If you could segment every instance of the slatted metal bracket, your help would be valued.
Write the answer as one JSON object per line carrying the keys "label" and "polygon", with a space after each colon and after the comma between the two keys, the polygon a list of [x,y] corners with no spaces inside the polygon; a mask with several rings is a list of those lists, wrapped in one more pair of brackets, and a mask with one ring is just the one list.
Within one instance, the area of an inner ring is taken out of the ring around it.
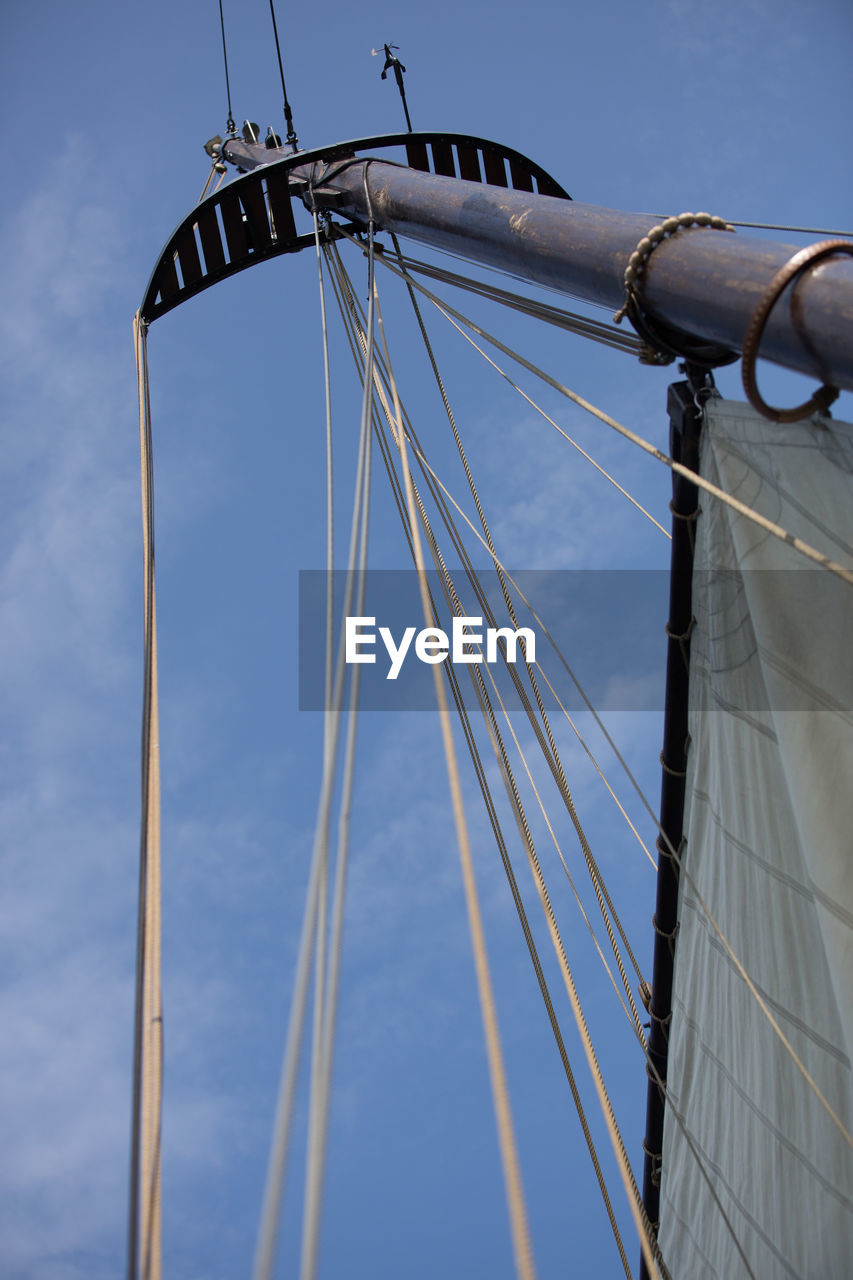
{"label": "slatted metal bracket", "polygon": [[194,295],[251,265],[285,253],[296,252],[314,243],[313,234],[298,234],[291,201],[306,188],[293,172],[318,162],[328,163],[403,147],[409,168],[470,181],[568,199],[568,194],[545,170],[514,150],[492,142],[463,135],[442,133],[402,133],[352,141],[286,156],[243,175],[200,203],[179,225],[163,249],[147,287],[141,310],[142,319],[148,324]]}

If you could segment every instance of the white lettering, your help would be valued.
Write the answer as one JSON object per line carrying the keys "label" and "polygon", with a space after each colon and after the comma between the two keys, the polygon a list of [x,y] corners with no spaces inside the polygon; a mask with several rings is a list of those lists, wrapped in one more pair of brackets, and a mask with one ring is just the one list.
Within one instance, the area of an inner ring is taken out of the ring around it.
{"label": "white lettering", "polygon": [[482,661],[482,652],[470,652],[473,646],[482,644],[482,633],[468,629],[482,626],[482,617],[472,617],[454,616],[452,620],[452,636],[453,640],[452,661],[456,663],[478,663]]}
{"label": "white lettering", "polygon": [[436,628],[425,628],[418,633],[415,644],[416,655],[424,663],[435,664],[445,661],[449,651],[449,644],[447,635],[443,630]]}
{"label": "white lettering", "polygon": [[[390,660],[386,679],[397,680],[414,639],[415,656],[422,662],[433,665],[443,662],[451,655],[454,664],[481,663],[484,655],[475,649],[483,644],[482,617],[459,616],[452,619],[452,646],[445,631],[439,628],[425,628],[416,633],[415,626],[406,627],[398,644],[389,627],[379,627],[378,631]],[[504,640],[506,648],[506,661],[514,664],[518,659],[519,640],[523,642],[522,655],[529,662],[535,662],[536,637],[532,628],[486,628],[486,663],[499,662],[498,639]],[[345,657],[347,663],[376,663],[376,653],[362,651],[376,644],[376,632],[366,629],[375,626],[376,617],[346,616],[345,621]]]}
{"label": "white lettering", "polygon": [[375,654],[360,653],[358,649],[362,646],[375,644],[375,633],[359,633],[359,626],[371,626],[375,624],[375,617],[346,616],[345,621],[345,659],[347,664],[354,663],[375,663],[376,659]]}
{"label": "white lettering", "polygon": [[406,628],[399,646],[396,646],[390,629],[386,627],[380,627],[379,632],[391,660],[391,666],[385,678],[395,680],[398,676],[412,639],[415,634],[415,627],[411,626]]}
{"label": "white lettering", "polygon": [[517,647],[519,639],[523,639],[525,643],[523,652],[526,656],[526,660],[530,663],[535,662],[535,634],[532,629],[523,627],[516,630],[507,627],[502,628],[488,628],[487,633],[487,663],[494,663],[498,660],[497,641],[499,637],[505,640],[507,647],[507,662],[515,664],[517,660]]}

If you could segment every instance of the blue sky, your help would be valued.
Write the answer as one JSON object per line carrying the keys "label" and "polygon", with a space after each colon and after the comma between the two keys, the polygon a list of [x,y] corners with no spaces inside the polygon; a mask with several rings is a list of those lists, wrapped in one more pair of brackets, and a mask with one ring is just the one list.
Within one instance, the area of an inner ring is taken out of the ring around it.
{"label": "blue sky", "polygon": [[[10,1280],[95,1280],[121,1272],[125,1236],[137,848],[142,603],[135,389],[130,322],[163,242],[198,197],[208,172],[201,144],[224,127],[226,111],[216,4],[8,4],[1,20],[8,192],[2,209],[2,525],[0,702],[3,730],[2,824],[0,1261]],[[249,1274],[319,783],[321,717],[297,711],[296,640],[297,571],[324,563],[322,367],[314,260],[306,254],[244,272],[155,323],[149,336],[155,443],[164,795],[166,1068],[164,1195],[166,1275],[177,1280]],[[369,49],[387,40],[400,44],[414,125],[495,138],[543,163],[578,200],[630,210],[709,210],[729,218],[849,229],[852,13],[844,1],[726,0],[718,4],[438,3],[426,7],[326,5],[278,13],[296,127],[306,147],[401,128],[400,104]],[[321,1276],[510,1276],[512,1265],[460,881],[435,717],[376,712],[362,724]],[[669,550],[501,380],[478,367],[438,317],[429,323],[503,560],[524,569],[663,567]],[[539,1275],[554,1277],[585,1265],[616,1276],[620,1269],[485,820],[469,803]],[[661,446],[666,442],[665,388],[672,374],[481,309],[477,313],[571,385]],[[646,1074],[537,821],[535,829],[628,1147],[640,1172]],[[564,730],[560,734],[577,803],[646,967],[650,964],[654,876]],[[279,88],[265,2],[225,5],[234,115],[282,128]],[[404,397],[454,494],[463,490],[421,361],[387,282],[388,327]],[[548,391],[542,403],[664,520],[670,477]],[[360,407],[346,352],[334,339],[339,525],[343,529]],[[641,712],[611,716],[614,731],[656,803],[660,718]],[[370,558],[378,568],[407,566],[390,503],[377,480]],[[286,1208],[281,1274],[290,1274],[298,1238],[299,1176],[292,1177]],[[761,368],[767,398],[795,399],[805,384]],[[595,1106],[567,1006],[560,1021],[591,1111]],[[638,1254],[616,1175],[604,1153],[631,1259]],[[740,396],[737,369],[719,376],[723,391]]]}

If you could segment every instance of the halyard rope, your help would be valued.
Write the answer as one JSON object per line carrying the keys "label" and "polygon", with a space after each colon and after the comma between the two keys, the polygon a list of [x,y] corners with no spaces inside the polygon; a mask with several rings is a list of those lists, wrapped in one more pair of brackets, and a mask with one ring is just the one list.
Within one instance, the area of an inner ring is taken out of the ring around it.
{"label": "halyard rope", "polygon": [[163,1027],[161,957],[161,829],[156,614],[155,610],[153,460],[146,336],[148,328],[137,311],[133,325],[138,386],[144,571],[144,669],[141,766],[142,782],[138,922],[128,1252],[128,1280],[160,1280],[162,1272],[161,1247],[161,1150],[163,1071]]}

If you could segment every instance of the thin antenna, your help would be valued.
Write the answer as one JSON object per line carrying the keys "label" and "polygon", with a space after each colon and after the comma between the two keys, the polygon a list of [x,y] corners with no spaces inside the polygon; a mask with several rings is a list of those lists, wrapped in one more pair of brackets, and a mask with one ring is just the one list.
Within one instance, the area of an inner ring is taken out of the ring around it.
{"label": "thin antenna", "polygon": [[233,117],[231,101],[226,42],[223,8],[223,1],[219,0],[219,5],[222,39],[223,54],[225,73],[228,116],[226,124],[226,129],[229,136],[236,136],[236,125]]}
{"label": "thin antenna", "polygon": [[[383,45],[386,61],[380,77],[385,81],[389,69],[393,69],[396,81],[402,102],[408,131],[413,131],[408,109],[403,78],[406,69],[392,52],[397,46],[387,43]],[[375,56],[382,51],[378,49],[371,49],[371,55]]]}
{"label": "thin antenna", "polygon": [[291,108],[288,100],[286,88],[274,6],[274,0],[270,0],[270,11],[277,54],[283,97],[283,108],[287,129],[286,140],[295,154],[299,149],[298,140],[294,126]]}

